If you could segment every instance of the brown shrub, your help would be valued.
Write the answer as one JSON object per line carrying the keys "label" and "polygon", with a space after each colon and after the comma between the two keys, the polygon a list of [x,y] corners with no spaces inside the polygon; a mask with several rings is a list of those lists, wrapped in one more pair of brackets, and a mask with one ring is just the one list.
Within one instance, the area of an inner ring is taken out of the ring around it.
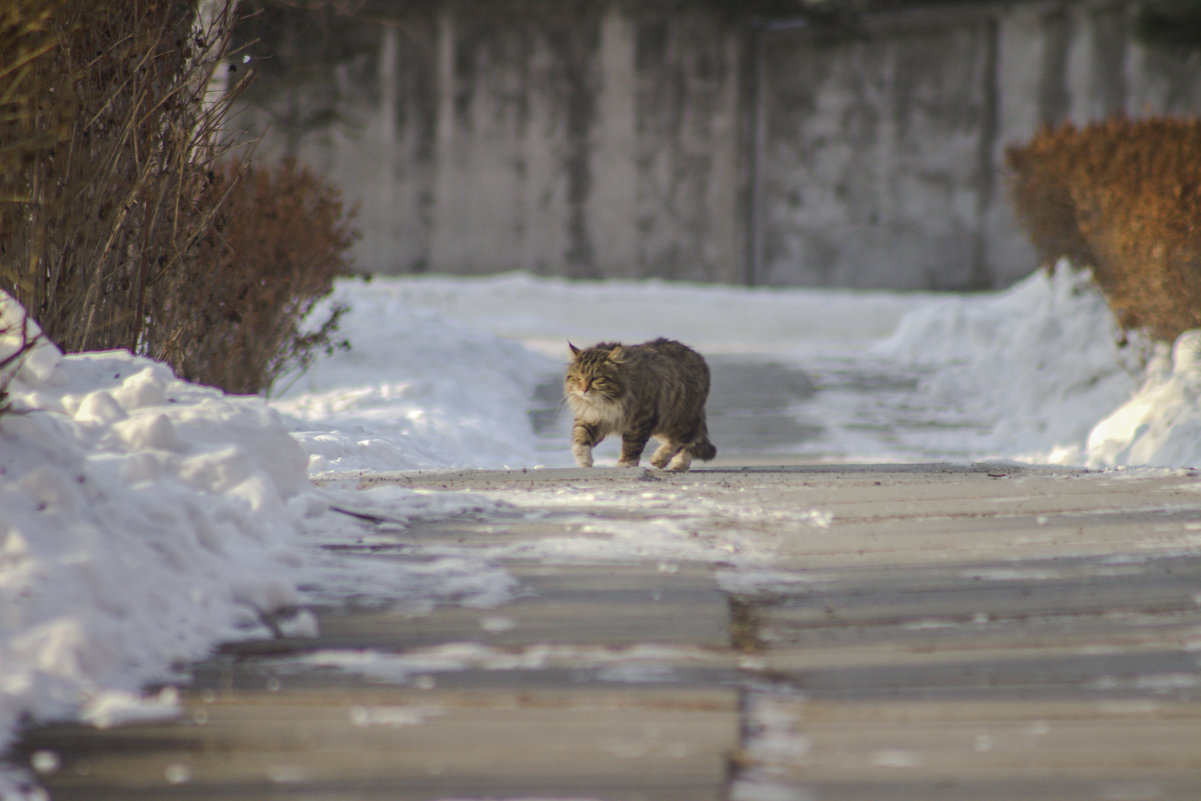
{"label": "brown shrub", "polygon": [[192,256],[198,269],[171,274],[162,286],[161,312],[176,321],[170,329],[152,329],[147,338],[148,353],[173,365],[182,377],[238,393],[265,392],[281,373],[295,366],[305,367],[319,349],[333,347],[332,337],[344,308],[333,306],[328,317],[313,329],[303,330],[302,324],[319,301],[331,292],[335,278],[352,274],[349,251],[357,235],[337,189],[294,162],[286,160],[273,168],[231,163],[216,168],[200,204],[202,208],[221,204],[209,231],[198,243]]}
{"label": "brown shrub", "polygon": [[1172,341],[1183,331],[1201,327],[1201,121],[1163,118],[1134,121],[1116,118],[1082,128],[1067,124],[1057,129],[1044,129],[1028,144],[1006,149],[1010,195],[1019,216],[1037,249],[1048,262],[1063,256],[1091,269],[1123,328],[1144,330],[1157,339]]}

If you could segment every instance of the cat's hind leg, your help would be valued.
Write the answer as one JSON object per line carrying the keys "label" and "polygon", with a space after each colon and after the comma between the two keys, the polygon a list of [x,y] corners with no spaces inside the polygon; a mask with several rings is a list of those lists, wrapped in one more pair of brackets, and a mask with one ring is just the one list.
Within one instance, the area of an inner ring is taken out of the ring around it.
{"label": "cat's hind leg", "polygon": [[662,469],[667,468],[669,464],[679,459],[679,455],[682,451],[683,445],[669,440],[664,440],[652,456],[651,460],[651,464],[656,467]]}
{"label": "cat's hind leg", "polygon": [[637,467],[647,443],[651,437],[656,425],[656,417],[652,414],[642,414],[628,425],[622,435],[622,446],[618,466],[623,467]]}
{"label": "cat's hind leg", "polygon": [[623,442],[621,452],[618,462],[618,467],[637,467],[646,444],[646,439],[627,435],[623,437]]}
{"label": "cat's hind leg", "polygon": [[690,469],[692,461],[692,455],[688,450],[684,449],[675,455],[667,465],[665,469],[669,471],[675,471],[684,472]]}

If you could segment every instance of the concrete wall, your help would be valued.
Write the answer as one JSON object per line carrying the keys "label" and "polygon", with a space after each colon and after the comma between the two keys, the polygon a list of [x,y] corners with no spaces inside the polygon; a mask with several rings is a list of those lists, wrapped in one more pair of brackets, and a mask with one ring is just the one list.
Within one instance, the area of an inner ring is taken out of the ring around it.
{"label": "concrete wall", "polygon": [[[266,129],[264,153],[295,155],[323,170],[361,204],[360,266],[371,271],[483,273],[517,269],[587,278],[651,276],[740,282],[744,246],[739,173],[742,157],[738,128],[741,31],[705,13],[635,10],[617,3],[555,3],[522,17],[509,8],[482,14],[479,3],[451,2],[413,9],[398,3],[396,26],[374,25],[375,51],[360,52],[333,66],[328,76],[302,81],[279,75],[258,86],[238,118],[256,133]],[[301,120],[319,121],[301,132]]]}
{"label": "concrete wall", "polygon": [[[1200,62],[1147,52],[1129,38],[1132,2],[1111,1],[980,3],[875,16],[857,36],[826,37],[808,27],[758,26],[700,3],[560,0],[556,2],[453,0],[439,3],[377,3],[372,19],[342,26],[323,69],[267,75],[249,96],[239,120],[264,135],[263,152],[293,154],[321,169],[361,205],[358,264],[370,271],[480,273],[514,270],[579,277],[655,277],[762,284],[908,288],[981,288],[1006,284],[1036,267],[1035,257],[1010,217],[999,167],[1005,145],[1030,138],[1041,120],[1091,121],[1117,111],[1201,111]],[[290,47],[317,55],[318,44],[301,39]]]}
{"label": "concrete wall", "polygon": [[763,33],[761,71],[764,93],[762,262],[757,279],[763,283],[872,287],[965,289],[1004,285],[1030,272],[1037,259],[1014,221],[1004,194],[1003,153],[1005,146],[1028,140],[1042,122],[1098,120],[1121,110],[1135,116],[1150,110],[1193,114],[1201,109],[1201,62],[1149,53],[1130,39],[1134,4],[1117,2],[1045,2],[904,13],[876,18],[863,38],[827,41],[803,29]]}

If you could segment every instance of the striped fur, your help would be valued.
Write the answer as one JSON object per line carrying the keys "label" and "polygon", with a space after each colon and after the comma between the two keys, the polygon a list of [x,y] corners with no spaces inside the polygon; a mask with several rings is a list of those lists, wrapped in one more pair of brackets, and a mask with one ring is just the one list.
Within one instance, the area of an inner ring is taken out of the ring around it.
{"label": "striped fur", "polygon": [[689,470],[692,458],[713,459],[717,451],[708,438],[705,410],[710,381],[709,368],[701,355],[677,341],[662,339],[628,347],[617,343],[602,343],[583,350],[569,344],[573,358],[565,373],[565,396],[573,412],[572,451],[579,466],[592,467],[592,448],[611,433],[622,436],[620,466],[637,466],[650,437],[654,436],[662,443],[650,459],[653,466],[675,470]]}

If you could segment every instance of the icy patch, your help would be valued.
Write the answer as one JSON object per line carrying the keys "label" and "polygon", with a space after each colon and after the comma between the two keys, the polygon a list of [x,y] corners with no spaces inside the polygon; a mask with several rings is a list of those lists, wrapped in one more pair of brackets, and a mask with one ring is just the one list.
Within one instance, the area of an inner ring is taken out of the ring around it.
{"label": "icy patch", "polygon": [[1062,578],[1062,572],[1054,569],[1036,568],[987,568],[960,571],[960,577],[990,581],[1048,581]]}
{"label": "icy patch", "polygon": [[671,671],[682,665],[720,664],[721,656],[699,649],[645,645],[617,648],[549,645],[535,645],[517,649],[501,649],[474,642],[457,642],[399,653],[388,653],[371,650],[322,650],[272,663],[271,668],[279,674],[325,669],[353,674],[374,682],[403,685],[414,684],[421,677],[433,674],[468,670],[507,671],[543,670],[554,668],[577,670],[595,670],[597,680],[619,682],[662,681],[671,679]]}
{"label": "icy patch", "polygon": [[424,725],[428,720],[447,714],[445,708],[437,705],[406,705],[402,706],[353,706],[349,714],[352,725],[362,728],[377,727],[398,728]]}
{"label": "icy patch", "polygon": [[803,588],[812,588],[816,585],[835,580],[831,575],[813,571],[784,571],[768,569],[723,569],[716,572],[715,577],[722,590],[728,593],[747,595],[795,594]]}
{"label": "icy patch", "polygon": [[[689,492],[688,486],[654,492],[633,488],[605,489],[581,487],[538,489],[516,493],[483,493],[486,497],[505,502],[531,520],[551,520],[570,531],[569,536],[534,538],[487,549],[494,558],[533,559],[552,564],[625,561],[678,562],[736,562],[743,567],[767,563],[775,552],[771,538],[760,535],[785,523],[821,529],[829,527],[833,514],[817,509],[753,508]],[[586,515],[571,511],[586,504],[590,510]],[[630,519],[630,508],[639,510],[638,519]]]}
{"label": "icy patch", "polygon": [[488,513],[509,513],[509,505],[477,494],[450,492],[430,492],[385,485],[362,491],[344,489],[324,490],[321,496],[331,510],[305,522],[301,534],[306,550],[300,600],[325,605],[349,602],[379,604],[414,610],[427,609],[438,603],[452,602],[478,608],[493,608],[511,600],[518,583],[484,548],[424,548],[406,536],[411,526],[421,520],[472,518]]}
{"label": "icy patch", "polygon": [[1201,686],[1201,675],[1186,673],[1172,673],[1168,674],[1156,674],[1131,677],[1106,676],[1091,681],[1087,686],[1090,690],[1109,692],[1117,690],[1131,690],[1149,692],[1157,694],[1167,694],[1182,690],[1190,690]]}
{"label": "icy patch", "polygon": [[181,711],[178,691],[172,687],[167,687],[154,696],[149,696],[117,690],[100,692],[88,702],[80,713],[80,720],[99,728],[109,728],[132,722],[143,722],[169,720],[178,717]]}
{"label": "icy patch", "polygon": [[602,800],[594,797],[562,797],[526,796],[499,798],[488,796],[490,797],[451,797],[443,799],[439,799],[439,801],[600,801]]}

